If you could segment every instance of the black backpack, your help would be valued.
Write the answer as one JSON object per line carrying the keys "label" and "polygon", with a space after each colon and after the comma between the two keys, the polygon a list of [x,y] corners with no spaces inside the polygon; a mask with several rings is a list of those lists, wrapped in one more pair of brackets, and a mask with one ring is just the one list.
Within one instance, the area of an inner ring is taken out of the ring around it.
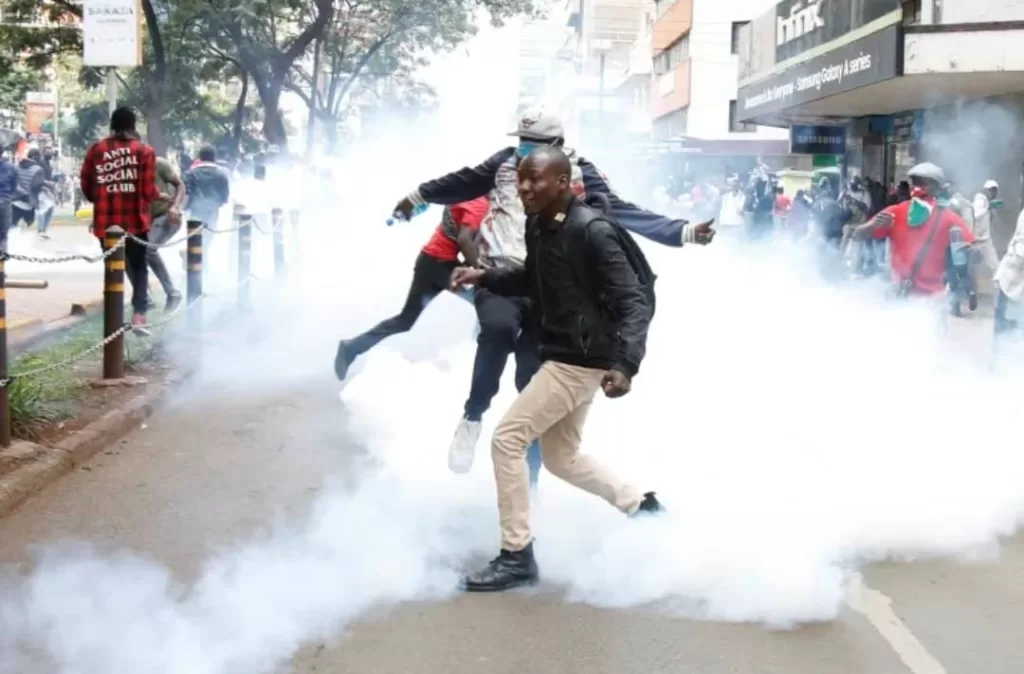
{"label": "black backpack", "polygon": [[[572,226],[580,233],[577,242],[581,247],[585,247],[590,225],[595,222],[602,221],[610,224],[616,233],[616,237],[629,263],[637,277],[650,308],[653,317],[656,305],[656,297],[654,287],[657,276],[653,271],[646,257],[630,233],[612,218],[600,212],[587,213],[587,221]],[[578,265],[577,274],[579,278],[589,285],[590,279],[583,264],[585,259],[583,255],[572,255]]]}

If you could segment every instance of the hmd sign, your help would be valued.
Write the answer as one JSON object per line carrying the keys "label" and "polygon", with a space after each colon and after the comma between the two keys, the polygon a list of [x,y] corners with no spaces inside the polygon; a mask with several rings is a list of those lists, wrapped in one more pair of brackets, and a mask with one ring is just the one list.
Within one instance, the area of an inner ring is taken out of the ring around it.
{"label": "hmd sign", "polygon": [[776,17],[776,47],[788,44],[799,38],[812,33],[827,26],[822,16],[824,0],[819,0],[805,4],[803,0],[798,0],[789,6],[788,15]]}

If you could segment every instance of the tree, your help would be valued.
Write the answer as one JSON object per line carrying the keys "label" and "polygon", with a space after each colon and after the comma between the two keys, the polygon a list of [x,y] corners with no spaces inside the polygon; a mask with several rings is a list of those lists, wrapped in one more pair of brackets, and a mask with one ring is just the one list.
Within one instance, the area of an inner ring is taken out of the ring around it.
{"label": "tree", "polygon": [[413,72],[427,63],[426,55],[452,49],[476,34],[474,20],[479,10],[487,10],[498,24],[512,15],[537,13],[537,6],[530,0],[337,0],[326,29],[317,41],[321,51],[315,53],[312,62],[296,60],[286,86],[302,98],[311,112],[310,118],[323,124],[327,137],[329,151],[336,149],[337,130],[359,100],[367,93],[375,94],[379,84],[388,81],[402,89],[406,106],[425,93],[422,84],[411,86]]}
{"label": "tree", "polygon": [[0,59],[0,128],[14,129],[20,126],[19,121],[25,108],[25,99],[28,92],[36,90],[38,86],[38,75],[23,66]]}
{"label": "tree", "polygon": [[280,107],[280,97],[295,62],[306,54],[314,42],[322,33],[332,17],[336,0],[194,0],[203,20],[194,25],[195,32],[207,38],[203,47],[210,53],[234,64],[248,75],[249,81],[258,93],[264,112],[263,132],[267,142],[284,147],[287,143],[287,135]]}

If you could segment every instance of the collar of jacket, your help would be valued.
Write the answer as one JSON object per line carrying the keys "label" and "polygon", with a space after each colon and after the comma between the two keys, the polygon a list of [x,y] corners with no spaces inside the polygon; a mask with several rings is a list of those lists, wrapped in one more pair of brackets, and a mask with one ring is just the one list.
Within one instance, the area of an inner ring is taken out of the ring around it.
{"label": "collar of jacket", "polygon": [[540,214],[533,216],[534,221],[538,227],[548,230],[553,230],[565,223],[569,216],[572,210],[579,202],[575,195],[571,195],[569,200],[565,207],[559,212],[549,219],[545,219]]}

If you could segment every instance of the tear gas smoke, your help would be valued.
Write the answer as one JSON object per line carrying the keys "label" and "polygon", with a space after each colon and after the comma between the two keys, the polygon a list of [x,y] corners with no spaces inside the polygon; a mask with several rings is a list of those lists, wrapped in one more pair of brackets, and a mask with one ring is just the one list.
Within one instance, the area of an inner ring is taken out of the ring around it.
{"label": "tear gas smoke", "polygon": [[[825,287],[794,257],[750,254],[721,243],[706,249],[646,247],[659,276],[659,310],[633,394],[619,401],[597,400],[586,428],[584,447],[645,489],[658,489],[671,514],[636,523],[544,473],[533,514],[542,574],[571,600],[621,607],[648,605],[700,618],[784,626],[834,618],[843,606],[845,586],[860,565],[875,560],[984,552],[1015,530],[1024,507],[1024,455],[1002,424],[1024,413],[1018,381],[987,374],[936,334],[933,308],[879,303],[873,289]],[[72,547],[49,547],[30,576],[10,581],[0,598],[0,672],[56,671],[65,674],[256,674],[275,671],[305,642],[341,637],[343,626],[376,604],[451,595],[459,572],[495,552],[498,541],[493,482],[486,442],[470,475],[449,475],[444,455],[466,397],[473,352],[471,307],[452,296],[441,296],[410,335],[389,341],[363,358],[341,393],[349,436],[366,448],[374,464],[352,489],[332,489],[318,499],[309,520],[210,559],[195,583],[182,584],[157,562],[128,553],[111,557]],[[362,180],[337,185],[337,204],[310,226],[297,294],[287,296],[289,309],[264,320],[259,348],[233,348],[205,361],[207,380],[234,381],[233,398],[327,376],[337,337],[351,335],[401,307],[415,253],[436,220],[431,214],[399,228],[384,228],[385,211],[409,186],[443,168],[484,157],[500,138],[460,148],[460,135],[425,139],[415,153],[367,152],[351,173]],[[514,394],[510,375],[484,421],[492,429]],[[193,394],[178,404],[216,404],[212,392]],[[41,652],[50,667],[30,668]],[[491,120],[507,120],[507,109],[499,109]],[[243,341],[256,323],[238,330]],[[514,80],[489,75],[507,87]]]}

